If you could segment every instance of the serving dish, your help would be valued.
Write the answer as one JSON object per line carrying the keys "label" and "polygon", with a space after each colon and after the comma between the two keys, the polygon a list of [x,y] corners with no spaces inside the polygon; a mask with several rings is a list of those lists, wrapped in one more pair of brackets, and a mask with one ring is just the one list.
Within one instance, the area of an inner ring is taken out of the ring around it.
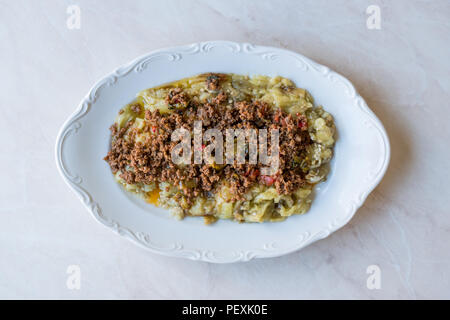
{"label": "serving dish", "polygon": [[[154,51],[120,67],[94,85],[77,109],[63,125],[58,135],[55,148],[57,167],[64,179],[96,220],[114,231],[153,252],[171,256],[221,263],[247,261],[256,258],[280,256],[302,248],[315,241],[326,237],[347,223],[382,178],[389,163],[390,149],[387,135],[381,123],[347,79],[325,67],[299,54],[284,49],[223,41],[210,41]],[[129,195],[116,184],[107,164],[102,160],[110,144],[108,128],[120,108],[135,98],[135,93],[146,88],[205,72],[221,72],[253,75],[258,74],[273,76],[279,75],[290,79],[310,92],[318,104],[323,105],[334,117],[337,130],[337,140],[327,181],[316,186],[313,205],[307,214],[295,216],[284,222],[274,223],[237,224],[226,220],[207,227],[197,219],[188,218],[182,221],[176,221],[162,209],[149,206],[140,199]]]}

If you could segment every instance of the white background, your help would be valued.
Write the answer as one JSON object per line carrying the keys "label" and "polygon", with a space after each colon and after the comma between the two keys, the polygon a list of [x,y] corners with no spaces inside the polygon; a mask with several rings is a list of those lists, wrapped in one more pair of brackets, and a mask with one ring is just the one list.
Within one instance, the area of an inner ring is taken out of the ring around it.
{"label": "white background", "polygon": [[[0,163],[2,182],[0,186],[0,298],[166,298],[170,299],[243,298],[252,299],[295,298],[450,298],[450,228],[449,189],[450,1],[436,1],[193,1],[30,1],[0,0]],[[284,257],[229,265],[216,265],[164,257],[149,253],[114,234],[94,221],[57,173],[53,153],[57,131],[95,81],[118,66],[153,49],[199,41],[220,39],[276,46],[300,52],[348,77],[384,124],[391,140],[392,158],[386,176],[348,225],[331,236],[298,252]],[[72,31],[66,27],[67,7],[75,3],[81,8],[81,29]],[[373,3],[381,8],[381,30],[368,30],[366,8]],[[373,263],[381,268],[381,290],[368,290],[366,268]],[[81,270],[81,290],[69,290],[66,285],[68,265],[79,265]]]}

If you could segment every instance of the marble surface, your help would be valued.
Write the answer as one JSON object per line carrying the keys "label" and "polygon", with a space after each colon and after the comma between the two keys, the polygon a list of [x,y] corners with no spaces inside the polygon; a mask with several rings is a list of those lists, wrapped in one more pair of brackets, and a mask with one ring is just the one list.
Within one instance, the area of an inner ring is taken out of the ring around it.
{"label": "marble surface", "polygon": [[[450,35],[450,1],[230,1],[14,1],[0,0],[0,147],[0,165],[3,182],[0,186],[0,298],[126,298],[183,299],[229,298],[268,299],[272,298],[381,299],[450,298],[450,252],[449,167]],[[283,257],[230,265],[216,265],[164,257],[149,253],[116,235],[94,221],[59,176],[54,161],[53,149],[58,129],[94,82],[117,66],[153,49],[199,41],[218,39],[230,40],[277,46],[300,52],[348,77],[385,125],[391,140],[392,158],[386,176],[348,225],[331,236],[300,251]],[[381,289],[367,288],[367,269],[371,264],[380,267]],[[80,29],[69,29],[67,7],[75,3],[81,9]],[[380,10],[380,29],[368,29],[366,8],[376,4]],[[79,290],[67,285],[71,265],[79,266],[81,277]]]}

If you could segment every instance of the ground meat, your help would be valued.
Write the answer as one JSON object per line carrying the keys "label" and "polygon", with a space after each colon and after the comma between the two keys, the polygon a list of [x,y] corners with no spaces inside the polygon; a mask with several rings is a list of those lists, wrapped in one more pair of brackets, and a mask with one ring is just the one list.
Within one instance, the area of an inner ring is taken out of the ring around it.
{"label": "ground meat", "polygon": [[189,102],[187,95],[183,92],[181,88],[175,88],[170,90],[165,100],[168,105],[172,108],[182,108],[187,106]]}
{"label": "ground meat", "polygon": [[130,106],[131,111],[132,111],[137,114],[140,114],[142,110],[142,108],[140,104],[139,103],[135,103]]}
{"label": "ground meat", "polygon": [[[289,194],[305,184],[304,173],[298,163],[311,141],[307,129],[306,117],[299,114],[295,117],[287,114],[278,109],[274,111],[268,104],[260,101],[244,101],[236,102],[232,105],[223,102],[227,101],[227,95],[220,90],[210,102],[192,104],[189,96],[178,87],[169,91],[165,101],[171,106],[192,106],[167,114],[162,114],[158,111],[145,110],[144,129],[130,129],[131,121],[119,129],[116,124],[111,127],[112,141],[111,148],[105,159],[109,164],[113,173],[121,172],[120,177],[130,184],[137,183],[168,182],[173,185],[179,186],[188,201],[192,204],[194,198],[200,195],[211,196],[216,191],[220,181],[226,181],[232,190],[235,200],[242,199],[243,195],[256,183],[260,183],[275,187],[279,194]],[[203,132],[211,128],[216,128],[222,131],[224,138],[226,129],[268,129],[268,150],[270,150],[270,129],[279,129],[279,169],[273,176],[261,176],[261,164],[248,164],[248,150],[246,150],[246,164],[236,164],[211,165],[206,163],[177,166],[172,162],[171,151],[179,142],[171,142],[171,133],[180,126],[192,131],[196,120],[202,120]],[[220,76],[208,75],[205,85],[208,90],[218,90],[220,86]],[[145,141],[135,142],[134,135],[139,133],[148,133],[149,137]]]}
{"label": "ground meat", "polygon": [[206,83],[205,81],[206,88],[210,91],[215,91],[219,90],[221,81],[223,80],[224,76],[223,74],[208,74],[206,78]]}
{"label": "ground meat", "polygon": [[[133,123],[130,121],[124,128],[118,129],[117,124],[115,124],[110,128],[113,139],[112,145],[110,150],[107,155],[104,159],[109,163],[111,169],[114,174],[120,171],[124,173],[129,162],[129,156],[131,151],[133,147],[133,143],[129,142],[123,138],[123,136],[128,128]],[[128,179],[129,183],[134,183],[134,179]]]}
{"label": "ground meat", "polygon": [[212,103],[219,105],[228,100],[226,99],[228,98],[226,94],[222,90],[217,96],[212,99]]}

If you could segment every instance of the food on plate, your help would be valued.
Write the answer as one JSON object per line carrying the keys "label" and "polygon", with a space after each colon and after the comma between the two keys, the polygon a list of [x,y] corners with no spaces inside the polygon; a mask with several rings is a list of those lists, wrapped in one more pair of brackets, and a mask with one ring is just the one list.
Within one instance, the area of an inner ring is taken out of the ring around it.
{"label": "food on plate", "polygon": [[219,219],[231,219],[241,222],[281,221],[292,215],[306,213],[311,205],[311,195],[314,185],[326,179],[328,172],[327,163],[332,159],[335,127],[332,116],[320,106],[315,106],[311,95],[288,79],[281,77],[255,76],[251,77],[233,74],[209,73],[195,76],[141,91],[135,100],[121,109],[111,129],[111,147],[105,159],[110,166],[115,178],[127,191],[135,193],[151,204],[169,209],[179,219],[189,216],[203,216],[207,225]]}

